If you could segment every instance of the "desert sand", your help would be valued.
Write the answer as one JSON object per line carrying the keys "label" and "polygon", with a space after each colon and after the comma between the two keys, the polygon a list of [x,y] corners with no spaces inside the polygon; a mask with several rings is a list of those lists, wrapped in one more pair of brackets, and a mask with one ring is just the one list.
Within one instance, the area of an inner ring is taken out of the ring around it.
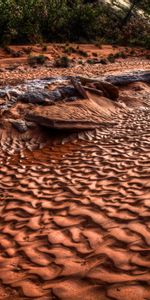
{"label": "desert sand", "polygon": [[[6,119],[18,118],[18,112],[27,109],[29,104],[11,104],[9,109],[3,112],[1,116],[0,137],[0,291],[0,299],[7,300],[25,300],[29,299],[44,300],[58,299],[63,300],[107,300],[111,299],[122,300],[139,300],[150,299],[150,177],[150,83],[138,82],[119,87],[119,103],[103,98],[100,104],[100,111],[107,124],[103,124],[92,130],[69,133],[58,131],[54,133],[38,125],[26,132],[21,133],[7,125]],[[1,55],[0,63],[2,71],[0,75],[1,88],[9,84],[16,85],[26,79],[30,79],[55,76],[82,75],[89,77],[104,75],[111,75],[150,70],[150,61],[142,57],[120,59],[115,63],[104,66],[100,65],[75,65],[68,69],[56,69],[52,67],[43,66],[33,69],[21,61],[13,70],[9,69],[20,59],[8,58]],[[35,112],[45,108],[36,104]],[[79,99],[78,108],[81,101],[90,101],[85,99]],[[93,95],[89,94],[92,101],[96,101]],[[93,115],[97,110],[94,105]],[[57,111],[53,107],[53,114]]]}

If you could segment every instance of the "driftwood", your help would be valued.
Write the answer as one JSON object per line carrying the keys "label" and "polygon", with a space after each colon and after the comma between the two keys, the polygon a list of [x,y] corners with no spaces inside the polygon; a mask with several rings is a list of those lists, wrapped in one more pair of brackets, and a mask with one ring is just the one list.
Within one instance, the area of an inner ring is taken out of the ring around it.
{"label": "driftwood", "polygon": [[6,95],[7,101],[10,101],[11,97],[9,92],[6,92]]}
{"label": "driftwood", "polygon": [[129,74],[115,75],[110,75],[106,77],[88,78],[80,76],[77,78],[80,80],[83,85],[91,83],[99,83],[116,85],[120,86],[122,85],[126,85],[135,82],[141,82],[150,83],[150,71],[140,71],[138,72],[134,72]]}
{"label": "driftwood", "polygon": [[118,88],[113,85],[110,83],[101,79],[97,78],[88,78],[79,76],[78,78],[83,86],[88,86],[96,89],[102,91],[104,96],[112,100],[117,100],[119,96],[119,92]]}
{"label": "driftwood", "polygon": [[150,83],[150,71],[140,71],[142,72],[128,74],[120,75],[111,75],[107,77],[105,77],[105,79],[106,81],[112,83],[110,84],[119,85],[117,86],[125,85],[135,82],[141,82]]}
{"label": "driftwood", "polygon": [[71,82],[75,88],[84,99],[88,99],[89,98],[85,90],[82,85],[81,85],[77,79],[73,78],[71,78]]}
{"label": "driftwood", "polygon": [[83,88],[87,91],[92,92],[90,93],[94,93],[100,96],[104,96],[104,95],[102,91],[91,87],[83,86]]}
{"label": "driftwood", "polygon": [[68,97],[69,98],[74,96],[78,96],[78,92],[74,87],[66,86],[64,87],[57,88],[54,90],[45,90],[43,89],[35,91],[30,91],[22,94],[17,97],[17,100],[23,102],[27,103],[40,104],[49,104],[52,102],[63,100],[63,99]]}

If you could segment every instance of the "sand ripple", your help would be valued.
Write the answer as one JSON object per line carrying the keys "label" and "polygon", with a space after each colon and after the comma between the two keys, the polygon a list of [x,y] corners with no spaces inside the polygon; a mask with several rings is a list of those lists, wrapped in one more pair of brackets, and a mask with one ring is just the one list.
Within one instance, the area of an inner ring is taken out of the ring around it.
{"label": "sand ripple", "polygon": [[120,119],[118,125],[112,128],[106,127],[91,132],[81,133],[74,140],[63,145],[54,145],[32,152],[28,151],[12,156],[4,152],[0,154],[0,252],[0,299],[35,299],[48,300],[52,299],[73,300],[106,300],[110,299],[125,300],[139,300],[150,299],[150,205],[149,200],[150,192],[150,110],[146,108],[127,112]]}

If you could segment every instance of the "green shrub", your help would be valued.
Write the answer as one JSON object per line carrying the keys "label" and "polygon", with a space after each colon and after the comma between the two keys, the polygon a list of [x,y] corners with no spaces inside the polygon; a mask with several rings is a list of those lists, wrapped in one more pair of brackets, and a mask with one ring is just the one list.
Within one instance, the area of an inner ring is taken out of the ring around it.
{"label": "green shrub", "polygon": [[104,1],[99,6],[98,1],[73,0],[75,1],[59,0],[0,0],[0,43],[7,46],[11,43],[32,43],[41,42],[66,42],[65,48],[70,48],[68,42],[81,42],[95,41],[95,45],[100,48],[101,48],[104,43],[128,45],[140,45],[150,49],[150,37],[149,39],[150,25],[149,19],[150,11],[149,0],[137,1],[141,7],[146,11],[145,19],[134,9],[128,21],[123,24],[128,11],[125,9],[116,10],[111,5]]}
{"label": "green shrub", "polygon": [[95,61],[93,59],[89,59],[88,58],[87,63],[91,65],[94,64]]}
{"label": "green shrub", "polygon": [[78,50],[73,47],[69,46],[67,47],[65,47],[64,52],[65,53],[69,54],[74,53],[78,53]]}
{"label": "green shrub", "polygon": [[70,60],[67,56],[63,56],[58,58],[57,58],[54,63],[54,67],[59,68],[68,68],[70,65]]}
{"label": "green shrub", "polygon": [[8,46],[4,45],[6,46],[3,46],[3,49],[6,53],[11,55],[12,53],[12,49]]}
{"label": "green shrub", "polygon": [[33,47],[23,47],[24,54],[25,53],[27,54],[30,55],[33,49],[31,48]]}
{"label": "green shrub", "polygon": [[118,53],[114,54],[114,58],[116,59],[119,58],[123,58],[124,59],[128,57],[127,53],[120,51],[122,52],[116,52]]}
{"label": "green shrub", "polygon": [[81,56],[86,57],[88,57],[88,53],[87,52],[80,49],[79,49],[77,53]]}
{"label": "green shrub", "polygon": [[103,64],[104,65],[108,64],[108,60],[104,58],[102,59],[100,59],[99,63]]}
{"label": "green shrub", "polygon": [[107,58],[110,63],[114,63],[115,61],[115,56],[112,54],[110,54],[110,56],[109,54]]}
{"label": "green shrub", "polygon": [[28,61],[29,65],[34,66],[32,65],[40,64],[41,64],[41,65],[45,63],[47,59],[47,57],[43,55],[34,56],[30,55],[28,58]]}

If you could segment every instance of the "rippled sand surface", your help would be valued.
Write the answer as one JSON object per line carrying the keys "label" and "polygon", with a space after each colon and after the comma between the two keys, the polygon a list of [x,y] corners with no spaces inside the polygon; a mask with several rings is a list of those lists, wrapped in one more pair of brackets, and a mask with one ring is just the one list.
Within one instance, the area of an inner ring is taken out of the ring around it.
{"label": "rippled sand surface", "polygon": [[108,299],[127,300],[139,300],[150,299],[150,181],[150,109],[137,109],[124,113],[120,119],[118,125],[112,128],[103,128],[90,132],[79,134],[78,138],[69,141],[62,145],[45,146],[42,150],[25,151],[24,156],[17,154],[10,156],[2,151],[0,155],[0,247],[0,299],[28,299],[49,300],[53,299],[70,300],[104,300]]}

